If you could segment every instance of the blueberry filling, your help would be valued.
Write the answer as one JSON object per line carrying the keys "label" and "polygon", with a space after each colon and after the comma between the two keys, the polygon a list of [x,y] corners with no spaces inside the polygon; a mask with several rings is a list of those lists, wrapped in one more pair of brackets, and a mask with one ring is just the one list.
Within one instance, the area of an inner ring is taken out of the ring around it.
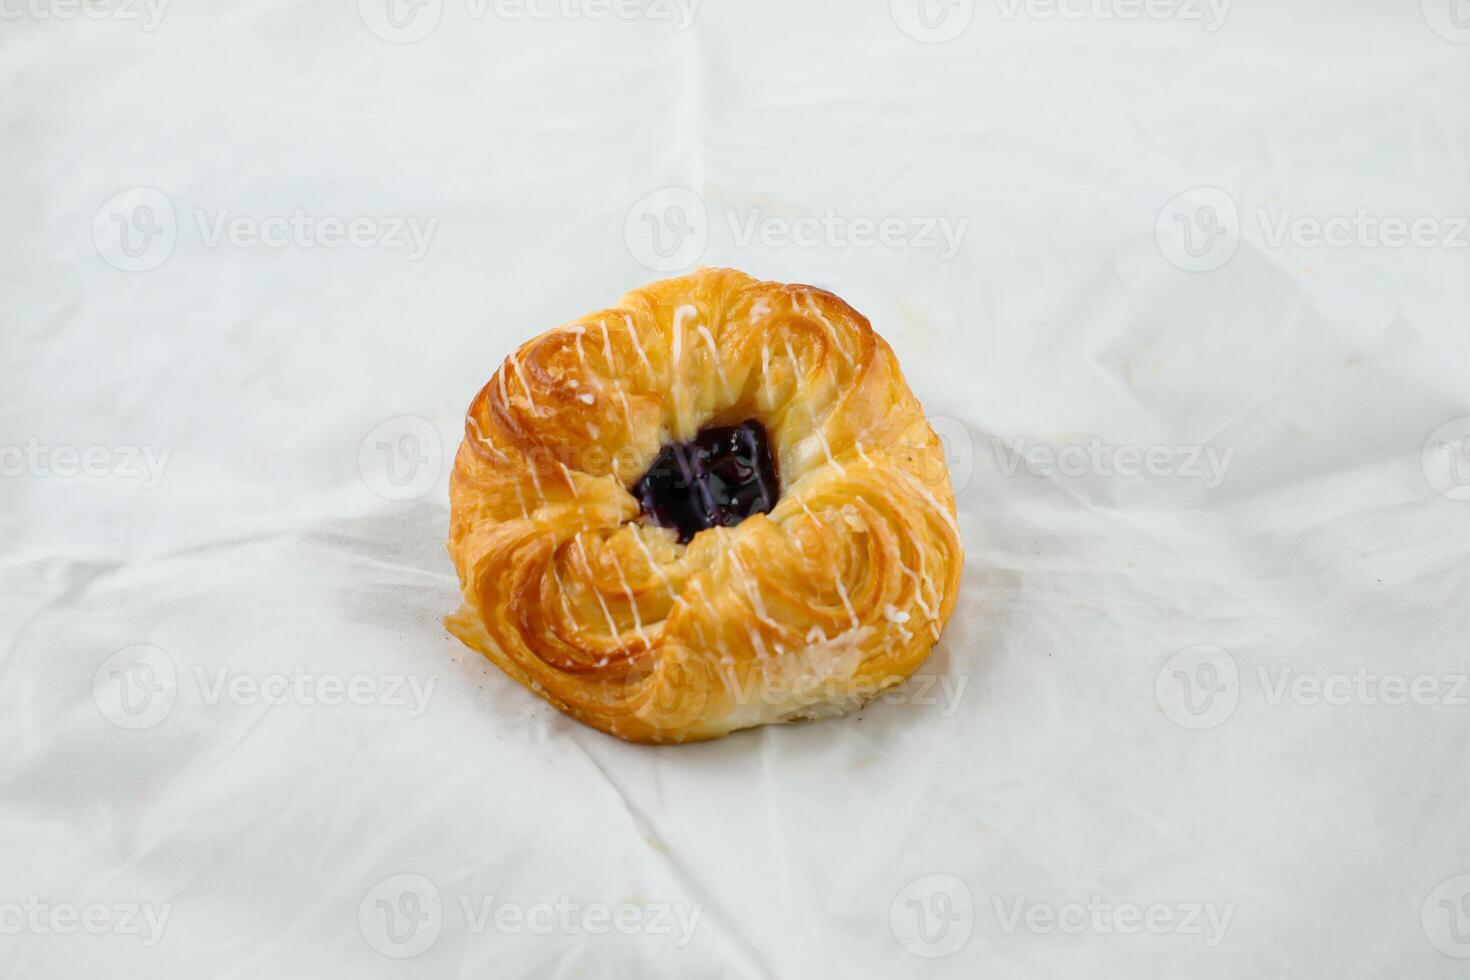
{"label": "blueberry filling", "polygon": [[753,418],[737,426],[703,428],[691,442],[664,446],[649,469],[631,490],[655,525],[677,529],[680,542],[688,543],[699,531],[718,526],[735,526],[754,513],[769,513],[780,496],[778,473],[764,426]]}

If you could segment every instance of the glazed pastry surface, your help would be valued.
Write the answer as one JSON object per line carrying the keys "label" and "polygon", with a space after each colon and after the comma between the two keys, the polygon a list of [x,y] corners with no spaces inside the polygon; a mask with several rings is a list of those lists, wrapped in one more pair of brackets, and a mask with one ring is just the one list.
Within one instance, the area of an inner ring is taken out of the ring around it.
{"label": "glazed pastry surface", "polygon": [[[714,738],[745,727],[843,713],[909,676],[927,656],[956,604],[962,556],[944,453],[887,344],[840,298],[814,287],[757,281],[735,270],[714,268],[627,293],[618,305],[534,337],[508,358],[471,403],[451,479],[450,553],[460,576],[463,604],[445,623],[456,636],[556,707],[589,725],[633,742],[677,742]],[[767,488],[750,467],[760,448],[736,429],[749,421],[762,428],[779,478],[779,495],[746,490],[740,515],[719,509],[712,528],[682,530],[639,504],[650,470],[677,445],[731,445],[724,457],[706,457],[734,485]]]}

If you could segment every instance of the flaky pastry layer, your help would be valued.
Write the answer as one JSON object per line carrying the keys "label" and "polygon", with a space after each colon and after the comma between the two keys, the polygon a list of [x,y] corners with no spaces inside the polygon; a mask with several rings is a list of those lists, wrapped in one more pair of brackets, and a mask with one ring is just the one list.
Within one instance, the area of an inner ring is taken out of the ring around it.
{"label": "flaky pastry layer", "polygon": [[[459,574],[464,605],[445,622],[457,637],[561,710],[600,730],[634,742],[679,742],[713,738],[750,726],[843,713],[909,676],[927,656],[954,608],[962,562],[953,497],[941,447],[887,344],[841,298],[814,287],[757,281],[739,271],[712,268],[631,291],[616,306],[539,335],[510,356],[473,400],[452,475],[449,550]],[[652,526],[629,491],[666,443],[690,440],[703,426],[736,424],[754,417],[766,426],[778,464],[782,493],[774,509],[729,528],[706,529],[682,546],[673,530]]]}

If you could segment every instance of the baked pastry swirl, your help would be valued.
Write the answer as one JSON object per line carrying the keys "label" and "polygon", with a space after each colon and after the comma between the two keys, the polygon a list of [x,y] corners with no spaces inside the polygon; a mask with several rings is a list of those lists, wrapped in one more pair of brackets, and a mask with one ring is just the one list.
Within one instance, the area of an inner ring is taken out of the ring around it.
{"label": "baked pastry swirl", "polygon": [[471,403],[451,479],[450,553],[459,573],[464,605],[445,622],[454,635],[561,710],[598,729],[635,742],[677,742],[714,738],[745,727],[843,713],[909,676],[927,656],[954,607],[963,557],[943,451],[887,344],[841,298],[814,287],[757,281],[739,271],[712,268],[630,292],[619,305],[534,337],[508,358]]}

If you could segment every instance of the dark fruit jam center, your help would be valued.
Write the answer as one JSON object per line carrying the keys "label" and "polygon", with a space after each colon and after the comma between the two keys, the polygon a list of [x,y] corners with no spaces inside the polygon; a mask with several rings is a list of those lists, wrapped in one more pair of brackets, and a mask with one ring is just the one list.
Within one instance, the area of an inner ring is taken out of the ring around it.
{"label": "dark fruit jam center", "polygon": [[650,468],[631,490],[655,525],[677,529],[680,542],[687,543],[700,531],[716,526],[735,526],[753,513],[768,513],[780,497],[779,478],[764,426],[752,419],[739,425],[702,429],[692,441],[664,447]]}

